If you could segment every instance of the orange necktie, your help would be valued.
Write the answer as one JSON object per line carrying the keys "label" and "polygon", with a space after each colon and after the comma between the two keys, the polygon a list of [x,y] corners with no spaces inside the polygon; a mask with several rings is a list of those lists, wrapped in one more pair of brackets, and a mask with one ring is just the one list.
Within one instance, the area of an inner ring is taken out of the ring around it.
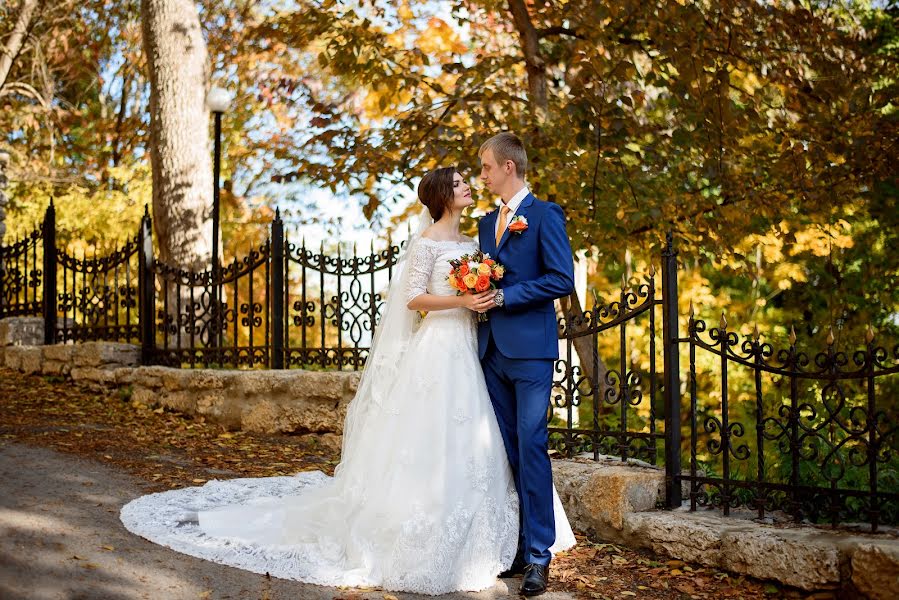
{"label": "orange necktie", "polygon": [[496,234],[496,245],[498,246],[503,234],[507,224],[507,219],[508,215],[511,210],[507,205],[503,205],[501,209],[498,226]]}

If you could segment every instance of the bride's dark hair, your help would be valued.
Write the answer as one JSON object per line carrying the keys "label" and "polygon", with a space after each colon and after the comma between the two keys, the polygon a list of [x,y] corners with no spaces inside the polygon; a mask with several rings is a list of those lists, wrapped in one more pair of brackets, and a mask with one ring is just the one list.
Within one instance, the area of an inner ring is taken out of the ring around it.
{"label": "bride's dark hair", "polygon": [[454,197],[454,190],[453,186],[454,176],[457,171],[454,167],[446,167],[433,170],[427,173],[420,182],[417,191],[419,199],[423,205],[427,207],[433,220],[437,222],[451,205]]}

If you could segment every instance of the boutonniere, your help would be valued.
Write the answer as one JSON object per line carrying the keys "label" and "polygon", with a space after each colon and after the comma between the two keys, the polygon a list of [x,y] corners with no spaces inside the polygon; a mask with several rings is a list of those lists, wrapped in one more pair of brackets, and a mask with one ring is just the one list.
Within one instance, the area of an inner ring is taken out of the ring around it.
{"label": "boutonniere", "polygon": [[508,230],[513,233],[520,234],[524,232],[528,227],[528,222],[526,218],[522,215],[515,215],[508,226]]}

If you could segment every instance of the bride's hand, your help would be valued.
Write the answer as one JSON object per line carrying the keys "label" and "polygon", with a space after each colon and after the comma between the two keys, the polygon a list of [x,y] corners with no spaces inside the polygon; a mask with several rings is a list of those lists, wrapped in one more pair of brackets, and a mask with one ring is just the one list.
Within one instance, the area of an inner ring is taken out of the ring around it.
{"label": "bride's hand", "polygon": [[465,294],[460,297],[462,300],[462,306],[475,312],[482,313],[495,306],[493,299],[496,294],[496,290],[488,290],[488,291],[476,294]]}

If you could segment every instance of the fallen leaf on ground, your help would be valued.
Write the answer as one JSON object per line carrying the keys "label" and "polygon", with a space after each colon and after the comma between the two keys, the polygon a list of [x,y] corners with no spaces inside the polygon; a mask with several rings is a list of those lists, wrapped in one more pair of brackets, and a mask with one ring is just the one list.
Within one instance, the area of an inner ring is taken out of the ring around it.
{"label": "fallen leaf on ground", "polygon": [[[123,400],[116,392],[95,392],[70,381],[59,382],[0,368],[0,439],[37,445],[103,462],[126,471],[145,481],[147,493],[218,479],[270,476],[288,471],[320,470],[330,474],[339,460],[339,445],[327,445],[316,435],[285,435],[222,431],[221,425],[206,422],[204,418]],[[672,578],[684,574],[685,561],[667,559],[644,550],[636,550],[577,534],[578,547],[554,556],[549,584],[549,592],[566,592],[581,600],[638,597],[642,600],[673,600],[683,598],[683,592],[672,589],[688,581]],[[704,579],[702,589],[706,598],[740,598],[744,600],[767,600],[781,588],[747,578],[719,572]],[[334,598],[358,600],[372,588],[346,589]],[[806,596],[790,591],[790,597],[801,598]],[[209,590],[198,597],[209,598],[213,592]],[[81,556],[73,555],[72,560],[85,560]],[[384,593],[384,600],[397,597]]]}

